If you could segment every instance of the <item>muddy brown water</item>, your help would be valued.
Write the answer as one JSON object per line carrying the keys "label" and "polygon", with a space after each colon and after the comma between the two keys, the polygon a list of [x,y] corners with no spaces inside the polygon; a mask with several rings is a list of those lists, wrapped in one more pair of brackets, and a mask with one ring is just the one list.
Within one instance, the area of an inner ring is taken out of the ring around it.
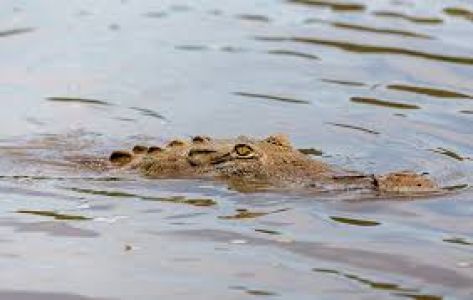
{"label": "muddy brown water", "polygon": [[[22,1],[4,0],[0,14],[0,90],[3,104],[0,113],[0,244],[0,298],[11,299],[413,299],[473,299],[473,141],[473,3],[467,0],[395,1],[340,0],[174,1]],[[430,173],[441,185],[463,187],[445,195],[419,199],[365,199],[361,196],[342,199],[333,195],[303,196],[268,192],[255,194],[237,193],[218,183],[187,180],[148,180],[129,174],[96,172],[70,162],[89,156],[104,157],[113,149],[131,146],[135,143],[158,144],[176,136],[184,137],[200,134],[226,138],[242,134],[258,137],[285,131],[299,148],[312,149],[315,158],[352,169],[376,173],[404,169]]]}

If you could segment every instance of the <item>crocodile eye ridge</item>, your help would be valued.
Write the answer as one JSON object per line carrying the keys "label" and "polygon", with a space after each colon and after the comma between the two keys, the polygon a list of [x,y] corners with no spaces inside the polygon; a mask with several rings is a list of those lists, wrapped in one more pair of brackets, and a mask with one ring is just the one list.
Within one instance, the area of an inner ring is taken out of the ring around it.
{"label": "crocodile eye ridge", "polygon": [[255,152],[253,148],[249,145],[247,144],[238,144],[234,146],[234,151],[237,155],[238,157],[245,158],[250,158],[255,156]]}

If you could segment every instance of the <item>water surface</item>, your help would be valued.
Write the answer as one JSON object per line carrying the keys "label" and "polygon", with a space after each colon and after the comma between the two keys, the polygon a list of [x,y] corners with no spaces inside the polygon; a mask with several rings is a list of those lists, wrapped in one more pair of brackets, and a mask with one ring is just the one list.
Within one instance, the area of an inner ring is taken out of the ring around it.
{"label": "water surface", "polygon": [[[21,1],[5,0],[0,13],[0,91],[4,103],[0,113],[0,211],[1,251],[0,296],[10,299],[248,299],[473,299],[473,293],[473,108],[473,45],[472,2],[464,0],[398,1],[267,0],[245,1],[129,1]],[[260,137],[277,132],[287,132],[296,146],[314,157],[346,168],[375,173],[406,169],[428,173],[443,186],[453,187],[447,195],[418,199],[342,199],[329,195],[304,196],[273,193],[244,194],[217,183],[187,180],[148,180],[131,174],[98,172],[89,158],[107,157],[111,150],[141,144],[158,145],[172,138],[201,134],[218,137],[245,135]]]}

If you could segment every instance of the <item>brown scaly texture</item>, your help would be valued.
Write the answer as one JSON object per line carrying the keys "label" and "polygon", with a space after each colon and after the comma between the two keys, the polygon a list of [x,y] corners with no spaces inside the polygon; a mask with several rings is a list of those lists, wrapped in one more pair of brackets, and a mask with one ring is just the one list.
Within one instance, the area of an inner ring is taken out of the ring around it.
{"label": "brown scaly texture", "polygon": [[242,191],[251,191],[263,187],[267,188],[294,189],[311,191],[354,190],[368,190],[386,193],[400,193],[404,194],[434,192],[439,190],[438,186],[427,177],[407,171],[389,173],[381,176],[369,175],[338,169],[320,161],[312,159],[293,147],[285,135],[274,135],[264,139],[252,139],[244,136],[233,139],[221,139],[215,140],[208,137],[198,136],[189,141],[181,140],[173,140],[163,147],[156,147],[135,146],[132,151],[114,151],[110,157],[111,164],[122,168],[137,169],[145,176],[155,178],[209,178],[223,181],[235,188]]}

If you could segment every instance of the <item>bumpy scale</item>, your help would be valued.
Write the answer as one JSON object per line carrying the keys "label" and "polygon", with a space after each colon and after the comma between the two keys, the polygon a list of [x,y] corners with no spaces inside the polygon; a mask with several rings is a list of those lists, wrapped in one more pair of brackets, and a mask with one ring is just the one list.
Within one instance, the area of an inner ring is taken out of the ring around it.
{"label": "bumpy scale", "polygon": [[145,176],[155,178],[209,178],[226,182],[230,186],[241,191],[253,191],[263,188],[324,192],[322,191],[332,191],[370,190],[382,193],[413,194],[436,192],[440,190],[436,183],[422,174],[417,174],[410,171],[395,172],[382,175],[370,175],[339,169],[320,161],[311,158],[293,147],[285,135],[274,135],[261,140],[244,137],[239,137],[235,139],[212,139],[208,137],[200,136],[194,137],[191,141],[173,140],[163,147],[156,147],[135,146],[132,151],[116,151],[111,154],[110,161],[116,167],[131,169],[137,169]]}

